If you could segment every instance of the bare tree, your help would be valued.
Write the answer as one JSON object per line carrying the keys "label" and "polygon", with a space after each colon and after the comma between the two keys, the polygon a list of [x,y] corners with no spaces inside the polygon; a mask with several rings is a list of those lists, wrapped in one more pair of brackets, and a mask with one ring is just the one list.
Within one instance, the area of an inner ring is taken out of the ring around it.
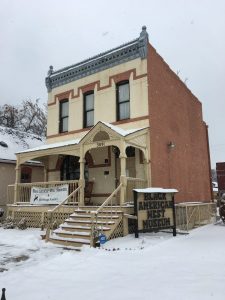
{"label": "bare tree", "polygon": [[0,108],[0,125],[3,126],[12,128],[16,128],[18,123],[18,108],[12,105],[11,105],[6,104],[1,107]]}
{"label": "bare tree", "polygon": [[45,136],[46,134],[47,119],[46,106],[41,106],[39,103],[39,98],[34,101],[29,99],[22,102],[22,103],[16,106],[6,104],[0,107],[0,125],[3,126],[19,130],[25,132],[27,132],[42,136]]}

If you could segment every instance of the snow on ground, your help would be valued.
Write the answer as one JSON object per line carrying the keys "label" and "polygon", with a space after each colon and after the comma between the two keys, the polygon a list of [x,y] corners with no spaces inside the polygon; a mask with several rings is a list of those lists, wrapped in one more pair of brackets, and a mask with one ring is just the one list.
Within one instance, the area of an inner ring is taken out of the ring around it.
{"label": "snow on ground", "polygon": [[175,237],[168,233],[149,234],[141,235],[139,239],[135,239],[133,235],[110,241],[104,245],[104,249],[93,249],[86,247],[80,252],[62,249],[39,239],[40,230],[29,229],[25,231],[0,229],[0,267],[9,271],[0,272],[0,288],[6,287],[6,299],[19,300],[76,299],[82,300],[87,299],[105,299],[109,300],[114,299],[120,300],[144,299],[191,300],[224,299],[225,289],[225,274],[224,270],[225,258],[224,252],[225,246],[225,225],[208,225],[191,231],[189,235],[179,235]]}

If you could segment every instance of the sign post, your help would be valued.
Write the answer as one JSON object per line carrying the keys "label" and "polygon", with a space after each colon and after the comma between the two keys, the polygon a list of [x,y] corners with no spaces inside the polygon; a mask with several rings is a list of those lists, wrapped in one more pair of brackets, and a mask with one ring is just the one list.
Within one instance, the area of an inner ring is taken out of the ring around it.
{"label": "sign post", "polygon": [[175,213],[174,194],[178,192],[177,190],[173,189],[151,188],[147,188],[145,189],[136,189],[133,191],[134,195],[134,212],[137,217],[135,229],[135,237],[138,238],[140,232],[155,232],[159,231],[163,229],[173,229],[173,236],[176,236],[176,222]]}

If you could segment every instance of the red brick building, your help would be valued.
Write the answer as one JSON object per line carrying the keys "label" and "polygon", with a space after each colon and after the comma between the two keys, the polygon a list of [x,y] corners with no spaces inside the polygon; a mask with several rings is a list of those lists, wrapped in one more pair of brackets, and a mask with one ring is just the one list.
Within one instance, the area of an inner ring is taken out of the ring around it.
{"label": "red brick building", "polygon": [[[176,74],[171,70],[167,64],[150,44],[148,46],[148,73],[149,105],[149,118],[151,141],[151,148],[152,186],[162,186],[173,187],[179,190],[175,200],[179,202],[186,201],[210,201],[212,198],[210,157],[207,126],[203,119],[202,112],[202,104],[192,93]],[[169,146],[170,142],[174,144],[174,149]]]}

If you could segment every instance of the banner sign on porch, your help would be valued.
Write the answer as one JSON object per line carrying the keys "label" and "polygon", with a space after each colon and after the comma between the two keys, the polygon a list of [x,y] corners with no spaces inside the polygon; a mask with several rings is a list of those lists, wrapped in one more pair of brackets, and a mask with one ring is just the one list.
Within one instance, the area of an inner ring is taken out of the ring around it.
{"label": "banner sign on porch", "polygon": [[68,185],[60,185],[62,186],[49,187],[51,188],[33,187],[31,188],[31,192],[30,203],[32,204],[36,204],[40,205],[45,204],[58,204],[65,200],[68,195]]}
{"label": "banner sign on porch", "polygon": [[178,191],[174,189],[150,188],[144,189],[137,189],[133,190],[134,194],[134,211],[137,218],[136,226],[135,231],[135,237],[138,237],[139,232],[156,232],[163,229],[173,229],[173,234],[175,237],[176,233],[175,206],[174,203],[174,193],[177,193]]}

